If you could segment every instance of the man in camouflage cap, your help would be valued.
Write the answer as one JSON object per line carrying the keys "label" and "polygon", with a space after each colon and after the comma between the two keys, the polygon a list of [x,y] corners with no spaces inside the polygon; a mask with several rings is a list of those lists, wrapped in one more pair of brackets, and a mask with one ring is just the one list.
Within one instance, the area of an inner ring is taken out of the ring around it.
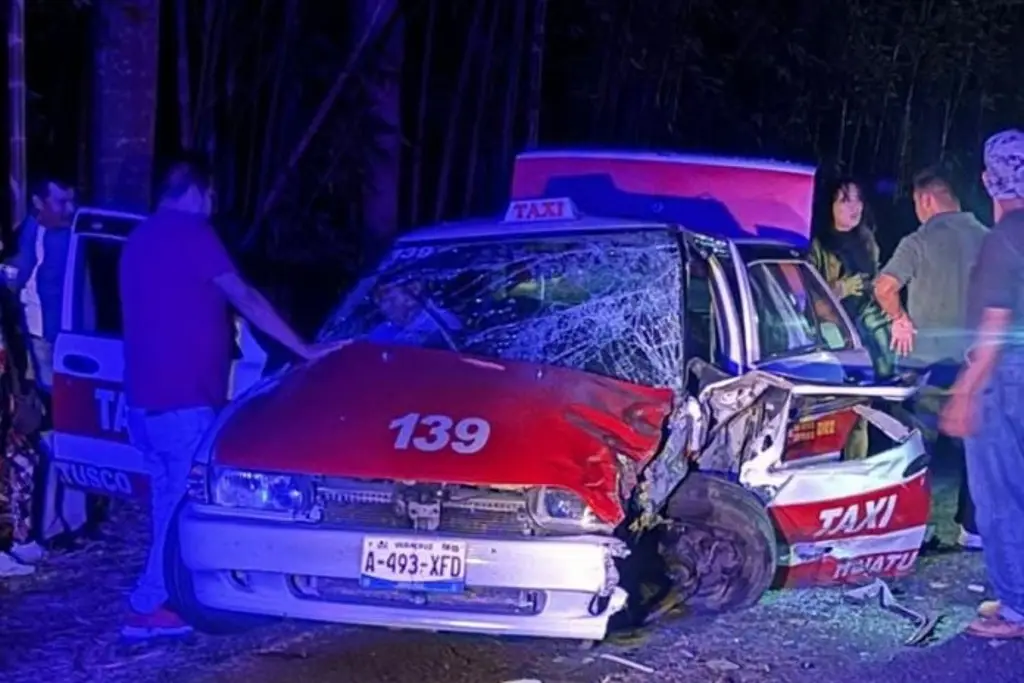
{"label": "man in camouflage cap", "polygon": [[967,367],[959,374],[942,417],[941,427],[952,436],[964,438],[971,493],[976,505],[977,528],[983,540],[986,568],[995,598],[982,604],[978,617],[968,628],[968,632],[979,637],[1002,639],[1024,637],[1024,446],[1024,237],[1024,130],[1008,130],[990,137],[985,145],[983,182],[992,200],[996,224],[984,240],[972,274],[968,300],[967,321],[976,332]]}

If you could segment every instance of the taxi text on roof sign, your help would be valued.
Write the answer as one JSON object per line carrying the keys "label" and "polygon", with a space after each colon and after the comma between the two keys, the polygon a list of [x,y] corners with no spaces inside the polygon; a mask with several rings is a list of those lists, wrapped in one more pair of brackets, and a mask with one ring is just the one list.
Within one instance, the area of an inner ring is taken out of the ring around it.
{"label": "taxi text on roof sign", "polygon": [[546,198],[544,199],[520,200],[511,202],[504,218],[504,222],[531,222],[565,220],[570,220],[579,218],[578,210],[570,198]]}

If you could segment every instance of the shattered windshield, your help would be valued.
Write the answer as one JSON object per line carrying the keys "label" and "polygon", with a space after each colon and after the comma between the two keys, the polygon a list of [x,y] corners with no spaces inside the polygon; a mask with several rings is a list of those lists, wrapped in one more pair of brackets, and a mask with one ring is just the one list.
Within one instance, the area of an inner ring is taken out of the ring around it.
{"label": "shattered windshield", "polygon": [[833,298],[807,262],[796,260],[752,262],[747,266],[757,324],[760,358],[764,360],[822,350],[837,351],[853,348],[854,343],[852,334]]}
{"label": "shattered windshield", "polygon": [[369,277],[363,279],[328,319],[319,337],[324,340],[352,338],[450,350],[500,359],[528,361],[587,371],[645,385],[677,389],[682,379],[681,256],[677,240],[667,231],[646,230],[440,242],[395,248]]}

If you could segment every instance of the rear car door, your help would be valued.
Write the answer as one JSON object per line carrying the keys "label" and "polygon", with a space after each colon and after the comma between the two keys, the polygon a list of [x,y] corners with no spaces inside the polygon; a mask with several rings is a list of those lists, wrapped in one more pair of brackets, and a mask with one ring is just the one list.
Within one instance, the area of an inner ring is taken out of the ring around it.
{"label": "rear car door", "polygon": [[[54,466],[60,479],[67,485],[99,494],[130,498],[144,496],[148,489],[148,478],[141,453],[130,445],[127,432],[123,374],[124,368],[119,285],[119,264],[124,243],[131,231],[144,217],[138,214],[83,208],[76,214],[65,282],[61,329],[54,347],[53,421]],[[232,395],[237,395],[259,379],[266,356],[249,333],[247,325],[239,320],[237,324],[237,348],[231,387]]]}
{"label": "rear car door", "polygon": [[65,280],[61,330],[55,343],[53,388],[54,464],[59,477],[67,485],[97,493],[126,497],[143,496],[149,486],[141,454],[128,443],[124,397],[122,389],[123,363],[118,267],[123,245],[129,233],[144,218],[136,214],[82,208],[76,215]]}

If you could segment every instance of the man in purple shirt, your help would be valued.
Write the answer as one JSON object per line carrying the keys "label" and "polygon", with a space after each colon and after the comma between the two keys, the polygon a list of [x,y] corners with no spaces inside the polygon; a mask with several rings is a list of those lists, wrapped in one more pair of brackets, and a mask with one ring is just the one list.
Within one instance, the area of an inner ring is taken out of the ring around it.
{"label": "man in purple shirt", "polygon": [[143,452],[152,478],[152,543],[146,567],[131,600],[132,613],[122,635],[135,638],[188,633],[190,627],[165,604],[168,598],[163,573],[163,551],[173,514],[186,492],[188,478],[198,446],[227,399],[232,347],[231,307],[299,357],[310,360],[336,347],[310,346],[281,319],[262,295],[246,283],[240,276],[208,221],[213,202],[210,173],[199,163],[181,162],[172,166],[163,185],[157,211],[134,230],[126,244],[120,264],[120,287],[122,300],[125,355],[125,392],[129,407],[128,426],[132,444]]}

